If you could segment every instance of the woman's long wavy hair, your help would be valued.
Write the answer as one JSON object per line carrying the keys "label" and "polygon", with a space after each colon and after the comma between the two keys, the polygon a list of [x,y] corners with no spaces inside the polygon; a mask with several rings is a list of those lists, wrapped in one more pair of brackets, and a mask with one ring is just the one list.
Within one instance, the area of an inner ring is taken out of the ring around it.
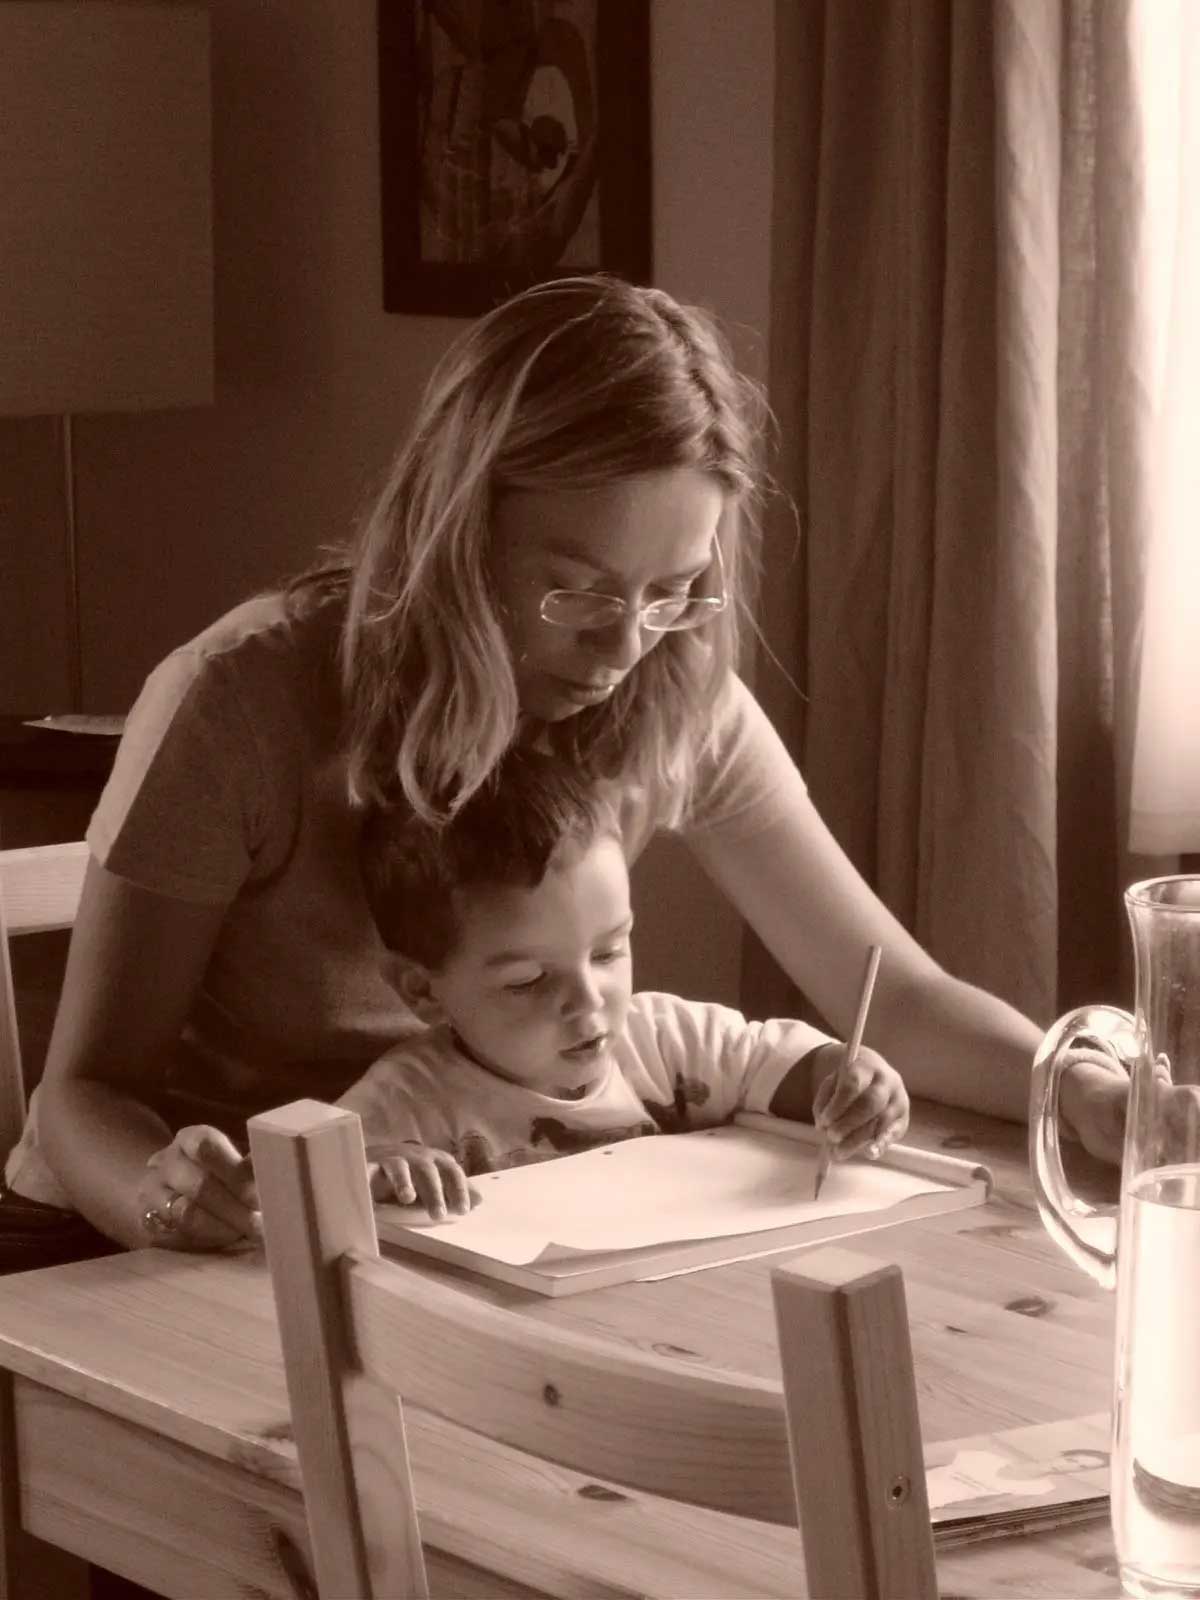
{"label": "woman's long wavy hair", "polygon": [[714,705],[737,658],[745,587],[757,557],[758,452],[764,408],[758,388],[737,372],[713,319],[659,291],[598,275],[553,280],[521,293],[471,325],[442,359],[429,382],[412,428],[357,536],[340,657],[349,728],[349,782],[352,801],[363,804],[402,796],[429,822],[450,816],[485,780],[517,735],[519,709],[513,670],[491,576],[491,510],[506,490],[579,491],[663,469],[694,468],[713,475],[727,496],[718,529],[729,606],[703,629],[670,633],[631,671],[609,701],[547,728],[553,746],[592,773],[649,791],[661,822],[677,823],[686,811],[695,765],[714,727]]}

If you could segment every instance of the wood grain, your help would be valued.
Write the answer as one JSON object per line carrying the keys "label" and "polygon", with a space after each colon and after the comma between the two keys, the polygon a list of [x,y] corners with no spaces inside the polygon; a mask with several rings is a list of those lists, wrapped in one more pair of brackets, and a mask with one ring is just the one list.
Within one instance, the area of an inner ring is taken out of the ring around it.
{"label": "wood grain", "polygon": [[29,1495],[18,1436],[15,1382],[10,1372],[0,1373],[0,1600],[87,1600],[91,1585],[87,1564],[75,1555],[70,1544],[53,1538],[47,1543],[38,1538],[23,1514],[22,1498]]}
{"label": "wood grain", "polygon": [[300,1450],[318,1590],[323,1597],[404,1595],[412,1600],[427,1600],[428,1592],[402,1415],[394,1392],[388,1396],[364,1371],[342,1294],[341,1264],[350,1252],[378,1253],[360,1119],[308,1100],[250,1119],[249,1131],[288,1386],[293,1433]]}
{"label": "wood grain", "polygon": [[85,842],[73,842],[0,850],[0,899],[3,903],[3,922],[10,936],[66,928],[73,924],[78,907],[89,853]]}
{"label": "wood grain", "polygon": [[[160,1594],[228,1600],[243,1595],[259,1600],[296,1600],[296,1585],[288,1573],[297,1571],[311,1583],[312,1567],[304,1505],[298,1492],[108,1415],[36,1385],[20,1383],[17,1406],[25,1441],[23,1483],[26,1523],[48,1543],[37,1542],[39,1557],[56,1556],[69,1563],[68,1548]],[[433,1593],[468,1600],[541,1600],[546,1591],[511,1582],[448,1553],[431,1550],[426,1556]],[[78,1561],[82,1585],[77,1593],[65,1587],[18,1588],[15,1594],[66,1600],[84,1600],[88,1593],[86,1565]]]}
{"label": "wood grain", "polygon": [[[298,1514],[301,1503],[276,1321],[261,1254],[197,1257],[149,1250],[7,1278],[0,1302],[0,1363],[52,1390],[98,1430],[106,1417],[133,1424],[214,1473],[231,1499],[277,1488]],[[996,1194],[984,1208],[901,1227],[840,1246],[871,1257],[886,1237],[888,1255],[903,1267],[922,1425],[927,1441],[1107,1410],[1111,1399],[1112,1300],[1065,1260],[1041,1232],[1025,1172],[1025,1129],[917,1101],[910,1140],[987,1163],[996,1177]],[[414,1407],[408,1413],[408,1436],[431,1583],[438,1553],[497,1573],[497,1595],[505,1583],[573,1599],[632,1594],[706,1600],[795,1600],[800,1540],[795,1531],[672,1505],[521,1457]],[[418,1270],[464,1285],[484,1303],[514,1307],[523,1317],[585,1331],[707,1370],[770,1379],[779,1374],[768,1265],[747,1263],[653,1284],[632,1284],[555,1301],[429,1267]],[[1101,1524],[940,1553],[937,1567],[944,1598],[1034,1597],[1118,1600],[1111,1533]],[[51,1431],[40,1428],[38,1501],[44,1508],[54,1475],[74,1470],[79,1448],[58,1449]],[[225,1513],[214,1511],[210,1538],[225,1539]],[[207,1590],[211,1600],[246,1592],[227,1585]],[[1099,1167],[1090,1175],[1098,1190],[1111,1176]],[[207,1592],[198,1586],[174,1591],[194,1600]],[[117,1460],[110,1489],[125,1476]]]}
{"label": "wood grain", "polygon": [[912,1361],[902,1279],[894,1265],[865,1271],[864,1257],[830,1246],[813,1251],[771,1274],[806,1571],[811,1592],[825,1600],[938,1600]]}
{"label": "wood grain", "polygon": [[713,1373],[658,1352],[633,1349],[590,1334],[531,1325],[521,1317],[473,1299],[463,1290],[417,1276],[390,1262],[357,1261],[346,1273],[347,1305],[359,1358],[379,1381],[405,1393],[406,1400],[520,1450],[668,1498],[792,1527],[796,1514],[780,1381]]}

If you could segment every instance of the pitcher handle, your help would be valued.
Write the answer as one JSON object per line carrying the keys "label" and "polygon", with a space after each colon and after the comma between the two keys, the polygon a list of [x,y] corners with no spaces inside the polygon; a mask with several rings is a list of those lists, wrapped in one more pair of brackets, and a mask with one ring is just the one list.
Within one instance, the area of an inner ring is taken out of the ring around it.
{"label": "pitcher handle", "polygon": [[[1081,1046],[1104,1053],[1124,1073],[1132,1075],[1136,1032],[1134,1019],[1121,1009],[1107,1006],[1095,1006],[1077,1010],[1058,1020],[1045,1035],[1034,1061],[1031,1091],[1029,1138],[1030,1167],[1038,1208],[1044,1227],[1067,1256],[1105,1288],[1115,1288],[1118,1204],[1093,1204],[1080,1198],[1068,1184],[1063,1168],[1059,1136],[1059,1098],[1062,1072],[1071,1064],[1070,1051]],[[1085,1223],[1093,1224],[1085,1233],[1080,1226]]]}

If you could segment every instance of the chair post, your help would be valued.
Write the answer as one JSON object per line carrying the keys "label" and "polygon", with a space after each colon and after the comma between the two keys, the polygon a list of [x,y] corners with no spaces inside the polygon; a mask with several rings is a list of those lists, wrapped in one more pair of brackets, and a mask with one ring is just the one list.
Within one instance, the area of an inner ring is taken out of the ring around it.
{"label": "chair post", "polygon": [[809,1593],[824,1600],[937,1600],[938,1592],[903,1277],[896,1265],[879,1266],[842,1248],[827,1247],[809,1251],[771,1272],[793,1473]]}
{"label": "chair post", "polygon": [[324,1600],[380,1600],[395,1595],[427,1600],[428,1593],[399,1398],[382,1390],[356,1367],[344,1312],[342,1280],[344,1258],[351,1253],[379,1254],[360,1118],[315,1101],[301,1101],[249,1119],[250,1143],[283,1351],[293,1428],[298,1449],[317,1586]]}
{"label": "chair post", "polygon": [[21,1136],[27,1112],[14,984],[8,942],[2,875],[0,873],[0,1161],[4,1161]]}
{"label": "chair post", "polygon": [[15,993],[8,940],[20,935],[72,928],[79,905],[89,856],[87,844],[81,840],[49,845],[0,849],[0,1157],[5,1159],[22,1134],[27,1111]]}

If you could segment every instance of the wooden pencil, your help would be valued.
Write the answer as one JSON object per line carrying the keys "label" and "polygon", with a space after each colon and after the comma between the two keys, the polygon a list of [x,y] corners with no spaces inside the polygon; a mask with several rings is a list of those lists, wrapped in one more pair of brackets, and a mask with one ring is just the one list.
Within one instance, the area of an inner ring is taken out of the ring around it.
{"label": "wooden pencil", "polygon": [[[843,1061],[838,1070],[839,1074],[854,1064],[858,1056],[882,953],[880,945],[872,945],[869,949],[857,1010],[851,1035],[847,1044]],[[822,1144],[818,1162],[813,1199],[818,1200],[832,1162],[832,1143],[826,1138]]]}

